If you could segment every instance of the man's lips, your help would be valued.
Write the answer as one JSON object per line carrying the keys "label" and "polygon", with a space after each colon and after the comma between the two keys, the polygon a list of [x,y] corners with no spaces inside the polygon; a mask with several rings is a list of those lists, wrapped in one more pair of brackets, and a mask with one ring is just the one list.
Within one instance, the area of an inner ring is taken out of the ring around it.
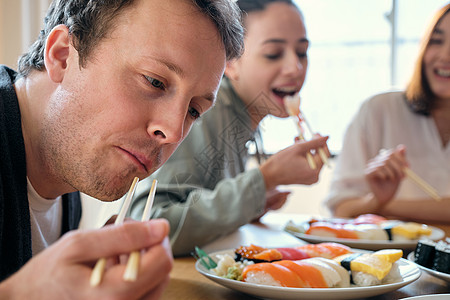
{"label": "man's lips", "polygon": [[149,159],[144,155],[135,151],[127,149],[121,148],[119,146],[119,149],[126,153],[128,157],[129,157],[134,161],[136,165],[138,165],[140,169],[146,173],[148,173],[151,168],[152,164],[151,160]]}

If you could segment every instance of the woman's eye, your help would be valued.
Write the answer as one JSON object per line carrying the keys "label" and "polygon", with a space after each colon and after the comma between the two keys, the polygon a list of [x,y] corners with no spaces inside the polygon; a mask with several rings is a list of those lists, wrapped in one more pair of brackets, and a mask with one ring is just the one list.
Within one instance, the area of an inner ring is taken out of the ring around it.
{"label": "woman's eye", "polygon": [[279,54],[266,54],[265,57],[270,60],[275,60],[281,57],[281,55]]}
{"label": "woman's eye", "polygon": [[301,52],[297,53],[297,56],[300,58],[306,58],[307,57],[307,53],[305,52]]}
{"label": "woman's eye", "polygon": [[433,45],[437,45],[442,44],[442,39],[436,38],[432,38],[429,40],[429,44]]}
{"label": "woman's eye", "polygon": [[160,81],[154,78],[147,76],[144,77],[150,82],[150,84],[156,88],[161,89],[165,89],[165,87],[163,83],[163,82]]}
{"label": "woman's eye", "polygon": [[200,113],[195,108],[191,107],[189,107],[188,111],[192,118],[196,119],[200,118]]}

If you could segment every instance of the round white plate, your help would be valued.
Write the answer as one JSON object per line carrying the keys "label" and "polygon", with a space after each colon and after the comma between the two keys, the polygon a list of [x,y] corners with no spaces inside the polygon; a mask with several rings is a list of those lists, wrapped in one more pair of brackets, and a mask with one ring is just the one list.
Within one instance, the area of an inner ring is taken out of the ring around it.
{"label": "round white plate", "polygon": [[411,297],[401,299],[403,300],[449,300],[450,298],[450,294],[435,294],[433,295],[425,295]]}
{"label": "round white plate", "polygon": [[[418,267],[425,271],[433,276],[437,277],[450,283],[450,274],[448,274],[431,269],[428,268],[417,264]],[[415,262],[414,252],[411,252],[407,257],[409,261]],[[450,299],[450,296],[449,298],[446,299]]]}
{"label": "round white plate", "polygon": [[[224,278],[213,274],[208,270],[198,260],[195,265],[197,271],[209,279],[228,288],[258,297],[263,298],[278,299],[282,300],[297,299],[355,299],[374,296],[397,290],[402,287],[411,283],[420,277],[420,270],[416,264],[404,259],[398,260],[400,272],[402,278],[399,282],[375,286],[367,287],[333,288],[294,288],[278,287],[263,285],[248,283]],[[234,255],[234,249],[229,249],[208,254],[217,262],[217,255],[229,254]]]}
{"label": "round white plate", "polygon": [[[415,249],[417,244],[418,240],[402,241],[376,240],[352,239],[334,238],[317,236],[286,230],[289,233],[301,239],[310,243],[335,242],[343,244],[353,248],[371,250],[379,250],[388,248],[392,248],[408,250]],[[434,240],[438,240],[442,239],[445,235],[444,231],[438,228],[431,226],[428,227],[433,230],[431,234],[428,238]]]}

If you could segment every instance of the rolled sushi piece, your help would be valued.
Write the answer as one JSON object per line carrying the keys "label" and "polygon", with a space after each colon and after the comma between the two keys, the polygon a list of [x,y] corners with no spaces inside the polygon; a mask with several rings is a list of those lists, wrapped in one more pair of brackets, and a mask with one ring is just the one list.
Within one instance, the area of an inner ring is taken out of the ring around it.
{"label": "rolled sushi piece", "polygon": [[445,273],[450,274],[450,245],[443,241],[438,241],[435,247],[435,254],[433,266],[433,269],[437,271]]}
{"label": "rolled sushi piece", "polygon": [[414,259],[415,263],[428,268],[432,268],[434,263],[434,259],[436,250],[435,248],[436,244],[434,241],[426,239],[421,239],[423,240],[419,240],[416,246],[414,253]]}

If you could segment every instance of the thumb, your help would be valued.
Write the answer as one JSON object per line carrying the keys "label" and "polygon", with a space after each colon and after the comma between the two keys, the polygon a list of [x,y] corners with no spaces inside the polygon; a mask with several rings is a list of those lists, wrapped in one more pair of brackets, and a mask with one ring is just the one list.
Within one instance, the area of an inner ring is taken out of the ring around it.
{"label": "thumb", "polygon": [[62,243],[64,248],[63,252],[72,259],[78,260],[82,259],[86,261],[98,259],[102,257],[111,257],[137,250],[151,247],[162,242],[169,232],[169,225],[168,220],[160,219],[143,222],[129,222],[119,225],[113,225],[94,230],[84,231],[78,230],[64,236],[58,243]]}

